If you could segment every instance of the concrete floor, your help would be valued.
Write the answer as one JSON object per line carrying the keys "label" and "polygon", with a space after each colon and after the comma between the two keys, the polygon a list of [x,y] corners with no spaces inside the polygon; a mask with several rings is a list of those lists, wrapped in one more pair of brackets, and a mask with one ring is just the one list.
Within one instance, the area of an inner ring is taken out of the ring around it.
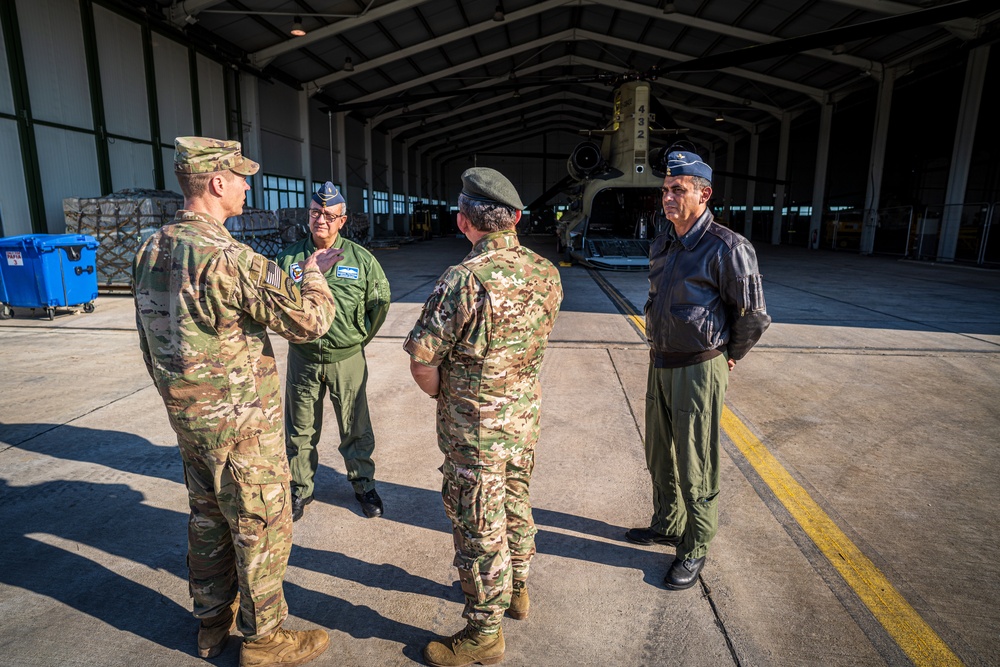
{"label": "concrete floor", "polygon": [[[732,375],[727,403],[771,454],[958,659],[969,665],[1000,665],[1000,526],[995,508],[1000,504],[1000,273],[762,246],[759,252],[772,328]],[[873,615],[755,469],[727,438],[719,530],[698,588],[670,593],[660,584],[673,550],[625,543],[624,529],[649,521],[651,491],[641,443],[647,352],[643,339],[582,266],[562,268],[566,298],[543,367],[543,420],[532,492],[539,532],[531,580],[532,612],[528,621],[505,621],[506,665],[909,665],[908,648]],[[130,297],[101,295],[95,313],[34,320],[26,310],[0,325],[0,503],[4,519],[0,545],[0,666],[197,666],[185,564],[186,497],[172,431],[138,354]],[[463,240],[437,239],[428,243],[376,251],[392,283],[393,303],[386,325],[368,349],[378,484],[387,517],[368,521],[359,512],[334,443],[332,413],[328,410],[316,497],[296,531],[286,584],[292,627],[324,627],[331,632],[332,646],[315,665],[412,665],[430,637],[456,632],[463,624],[449,529],[439,497],[441,456],[434,440],[433,405],[411,382],[401,345],[436,277],[469,249]],[[639,310],[645,299],[645,274],[603,273],[604,278]],[[214,664],[238,665],[237,641]],[[527,239],[545,253],[552,253],[548,239]],[[272,336],[281,365],[287,346]]]}

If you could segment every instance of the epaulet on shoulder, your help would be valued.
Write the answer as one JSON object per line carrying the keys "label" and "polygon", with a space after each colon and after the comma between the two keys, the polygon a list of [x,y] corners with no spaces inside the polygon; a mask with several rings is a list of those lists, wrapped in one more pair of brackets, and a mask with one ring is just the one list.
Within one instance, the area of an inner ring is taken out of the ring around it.
{"label": "epaulet on shoulder", "polygon": [[742,235],[714,221],[713,221],[708,228],[707,232],[720,239],[730,250],[736,246],[747,241]]}

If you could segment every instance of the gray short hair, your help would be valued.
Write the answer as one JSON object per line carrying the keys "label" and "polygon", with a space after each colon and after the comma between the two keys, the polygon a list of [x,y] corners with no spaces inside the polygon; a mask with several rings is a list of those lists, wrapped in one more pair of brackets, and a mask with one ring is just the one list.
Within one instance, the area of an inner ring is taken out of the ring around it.
{"label": "gray short hair", "polygon": [[472,224],[475,229],[482,232],[494,232],[514,228],[517,222],[516,210],[498,202],[481,201],[468,198],[463,194],[458,197],[459,210]]}
{"label": "gray short hair", "polygon": [[707,187],[712,187],[712,183],[707,179],[701,176],[692,176],[692,185],[700,191],[703,190]]}

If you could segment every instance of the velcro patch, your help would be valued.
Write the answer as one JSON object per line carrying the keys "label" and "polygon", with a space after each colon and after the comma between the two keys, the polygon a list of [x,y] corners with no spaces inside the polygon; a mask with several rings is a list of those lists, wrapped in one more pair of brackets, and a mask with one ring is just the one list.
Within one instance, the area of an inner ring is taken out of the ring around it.
{"label": "velcro patch", "polygon": [[253,258],[250,271],[250,278],[255,286],[297,307],[301,301],[301,297],[291,277],[284,273],[275,262],[258,255]]}
{"label": "velcro patch", "polygon": [[293,263],[289,268],[289,274],[292,279],[297,283],[301,283],[303,276],[303,271],[301,267],[298,263]]}
{"label": "velcro patch", "polygon": [[264,273],[264,282],[274,288],[280,288],[283,282],[282,271],[274,261],[268,261],[266,269]]}
{"label": "velcro patch", "polygon": [[336,270],[336,277],[354,280],[359,280],[359,267],[338,266]]}

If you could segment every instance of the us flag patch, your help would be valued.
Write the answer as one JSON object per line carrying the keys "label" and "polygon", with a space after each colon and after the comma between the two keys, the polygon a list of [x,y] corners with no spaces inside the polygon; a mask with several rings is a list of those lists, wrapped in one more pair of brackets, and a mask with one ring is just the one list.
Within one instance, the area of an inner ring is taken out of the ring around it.
{"label": "us flag patch", "polygon": [[265,284],[275,288],[279,288],[283,286],[283,273],[276,263],[272,261],[268,261],[264,279]]}

